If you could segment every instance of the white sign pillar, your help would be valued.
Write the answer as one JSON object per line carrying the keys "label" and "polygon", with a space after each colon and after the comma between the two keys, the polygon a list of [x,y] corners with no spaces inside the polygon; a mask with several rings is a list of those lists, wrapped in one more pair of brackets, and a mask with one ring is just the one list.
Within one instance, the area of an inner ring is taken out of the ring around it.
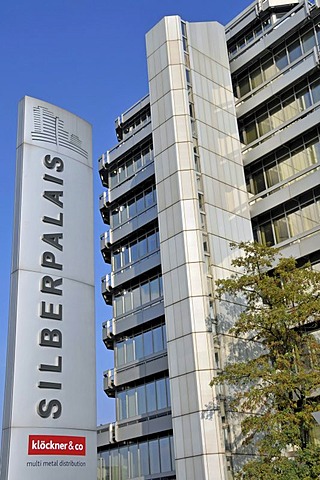
{"label": "white sign pillar", "polygon": [[96,480],[96,409],[94,309],[93,234],[92,136],[90,124],[63,109],[37,99],[26,97],[19,104],[14,230],[5,400],[2,445],[2,461],[1,480],[56,480],[63,479]]}

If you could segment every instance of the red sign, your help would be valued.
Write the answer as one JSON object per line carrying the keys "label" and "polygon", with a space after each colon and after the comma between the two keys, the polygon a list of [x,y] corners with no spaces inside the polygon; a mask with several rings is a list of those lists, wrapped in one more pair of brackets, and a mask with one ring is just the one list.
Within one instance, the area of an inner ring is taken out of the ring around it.
{"label": "red sign", "polygon": [[29,435],[28,450],[28,455],[61,455],[86,456],[86,437],[70,436],[48,435]]}

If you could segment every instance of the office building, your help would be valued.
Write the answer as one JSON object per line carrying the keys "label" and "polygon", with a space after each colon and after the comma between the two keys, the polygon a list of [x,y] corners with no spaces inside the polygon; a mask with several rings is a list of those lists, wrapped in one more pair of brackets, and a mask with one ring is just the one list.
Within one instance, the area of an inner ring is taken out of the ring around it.
{"label": "office building", "polygon": [[116,400],[116,422],[98,429],[99,475],[102,480],[136,479],[232,479],[234,470],[254,453],[242,445],[238,417],[230,408],[226,392],[208,387],[210,380],[232,354],[246,355],[246,348],[227,334],[233,320],[233,304],[222,305],[214,299],[215,279],[228,277],[234,271],[230,261],[239,253],[230,249],[230,243],[253,239],[281,247],[285,255],[293,255],[302,262],[308,258],[315,266],[319,259],[320,217],[319,188],[320,81],[319,74],[320,14],[317,2],[290,0],[256,0],[225,27],[216,22],[189,23],[176,16],[163,18],[146,36],[149,85],[149,94],[116,120],[117,145],[100,158],[99,169],[103,185],[109,189],[100,197],[102,218],[110,228],[101,238],[101,248],[105,261],[111,264],[111,273],[103,278],[102,289],[106,303],[113,306],[113,317],[103,324],[103,338],[107,347],[114,350],[115,368],[105,372],[105,392]]}

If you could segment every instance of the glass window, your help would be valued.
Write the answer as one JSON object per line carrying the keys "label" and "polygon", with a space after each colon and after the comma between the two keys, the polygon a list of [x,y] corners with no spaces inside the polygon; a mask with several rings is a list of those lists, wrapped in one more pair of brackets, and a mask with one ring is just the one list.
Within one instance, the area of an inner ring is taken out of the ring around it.
{"label": "glass window", "polygon": [[288,157],[281,160],[278,165],[280,177],[281,180],[284,180],[289,177],[293,175],[294,173],[292,165],[291,159],[292,158]]}
{"label": "glass window", "polygon": [[274,221],[274,228],[276,240],[277,244],[288,239],[289,237],[286,218],[280,218],[275,220]]}
{"label": "glass window", "polygon": [[262,170],[259,171],[254,173],[252,177],[253,189],[253,193],[256,194],[260,193],[261,192],[266,189],[264,175]]}
{"label": "glass window", "polygon": [[118,409],[119,421],[127,418],[126,398],[126,391],[122,391],[117,393],[118,401]]}
{"label": "glass window", "polygon": [[155,474],[160,473],[160,466],[159,449],[159,445],[158,440],[152,440],[154,441],[149,441],[149,445],[150,465],[150,472],[151,474]]}
{"label": "glass window", "polygon": [[276,73],[276,68],[274,63],[273,58],[269,58],[262,66],[262,67],[264,74],[265,80],[267,80],[274,76]]}
{"label": "glass window", "polygon": [[161,379],[156,381],[156,385],[157,405],[157,410],[162,409],[167,407],[167,403],[166,386],[165,379]]}
{"label": "glass window", "polygon": [[170,446],[170,442],[169,437],[159,438],[160,452],[160,456],[161,472],[167,472],[171,471],[171,464]]}
{"label": "glass window", "polygon": [[111,222],[111,226],[114,228],[118,226],[119,224],[119,210],[117,209],[112,211],[111,216],[112,221]]}
{"label": "glass window", "polygon": [[123,314],[123,299],[122,295],[118,296],[115,296],[114,299],[114,305],[115,315],[118,316]]}
{"label": "glass window", "polygon": [[130,248],[127,244],[126,246],[122,248],[122,265],[124,266],[129,264],[130,262]]}
{"label": "glass window", "polygon": [[113,269],[116,270],[120,269],[121,267],[121,254],[119,250],[113,252]]}
{"label": "glass window", "polygon": [[261,240],[260,240],[264,245],[268,245],[270,246],[274,245],[274,241],[272,229],[271,222],[268,222],[260,226],[260,234]]}
{"label": "glass window", "polygon": [[268,113],[265,114],[257,119],[258,128],[259,134],[259,136],[262,136],[270,131],[271,127],[270,122],[268,115]]}
{"label": "glass window", "polygon": [[137,261],[139,258],[138,244],[136,240],[135,242],[134,241],[130,246],[130,261],[133,262]]}
{"label": "glass window", "polygon": [[150,281],[150,285],[151,301],[156,299],[159,298],[160,294],[159,287],[159,278],[157,277],[151,280]]}
{"label": "glass window", "polygon": [[139,170],[142,166],[142,158],[140,153],[134,157],[135,171]]}
{"label": "glass window", "polygon": [[129,470],[130,468],[129,478],[134,478],[139,476],[139,469],[138,450],[138,444],[134,444],[129,446]]}
{"label": "glass window", "polygon": [[311,30],[307,32],[301,37],[304,53],[305,53],[309,51],[316,45],[315,38],[313,30]]}
{"label": "glass window", "polygon": [[311,85],[312,99],[313,97],[313,103],[316,103],[320,101],[320,83],[318,82],[316,82]]}
{"label": "glass window", "polygon": [[118,171],[119,177],[119,183],[125,180],[126,176],[126,174],[124,166],[120,167],[119,167]]}
{"label": "glass window", "polygon": [[127,396],[127,401],[128,417],[131,417],[136,415],[137,414],[136,405],[136,392],[134,387],[133,389],[126,390]]}
{"label": "glass window", "polygon": [[131,291],[126,291],[123,296],[124,298],[124,312],[128,312],[128,311],[132,310],[132,304],[131,295]]}
{"label": "glass window", "polygon": [[114,170],[109,173],[109,182],[110,188],[111,188],[116,185],[117,181],[117,170]]}
{"label": "glass window", "polygon": [[313,228],[319,226],[319,220],[317,208],[315,203],[313,203],[307,206],[306,206],[301,209],[301,213],[303,225],[304,230],[308,230]]}
{"label": "glass window", "polygon": [[139,213],[144,210],[144,197],[143,192],[136,197],[137,208],[137,212]]}
{"label": "glass window", "polygon": [[262,73],[260,67],[252,72],[251,73],[251,79],[252,87],[253,89],[259,86],[263,81]]}
{"label": "glass window", "polygon": [[154,232],[150,234],[149,234],[147,238],[148,244],[148,252],[151,252],[157,249],[157,242],[158,232]]}
{"label": "glass window", "polygon": [[128,212],[127,207],[126,205],[122,205],[120,208],[120,222],[123,223],[127,221],[128,219]]}
{"label": "glass window", "polygon": [[124,342],[118,342],[116,345],[116,365],[119,366],[123,365],[125,362],[125,355],[124,346]]}
{"label": "glass window", "polygon": [[133,160],[131,159],[126,163],[127,177],[128,177],[132,175],[133,175],[134,171],[133,164]]}
{"label": "glass window", "polygon": [[292,62],[293,62],[299,58],[302,54],[301,45],[300,46],[300,41],[299,39],[297,40],[288,46],[289,61]]}
{"label": "glass window", "polygon": [[297,93],[297,98],[300,112],[302,112],[306,109],[310,107],[312,103],[311,98],[310,92],[308,87],[305,88]]}
{"label": "glass window", "polygon": [[166,327],[164,324],[162,327],[163,337],[163,341],[165,349],[167,344],[166,331]]}
{"label": "glass window", "polygon": [[301,214],[300,211],[296,211],[291,213],[287,215],[288,222],[290,234],[290,237],[294,237],[294,236],[299,234],[302,230],[301,218]]}
{"label": "glass window", "polygon": [[152,354],[153,352],[152,333],[152,331],[150,330],[146,332],[145,331],[143,335],[144,349],[144,356],[147,356]]}
{"label": "glass window", "polygon": [[154,352],[158,352],[163,350],[164,348],[163,344],[162,331],[162,327],[157,327],[152,331],[153,335],[153,340]]}
{"label": "glass window", "polygon": [[258,137],[256,126],[255,122],[252,123],[246,126],[245,133],[246,131],[246,136],[245,143],[249,144],[250,143],[257,139]]}
{"label": "glass window", "polygon": [[250,89],[249,77],[247,76],[244,78],[239,80],[238,87],[239,85],[239,90],[240,98],[248,93],[249,93]]}
{"label": "glass window", "polygon": [[150,300],[150,298],[149,283],[147,282],[143,284],[142,283],[140,287],[141,293],[141,304],[143,305],[149,302]]}
{"label": "glass window", "polygon": [[138,405],[137,411],[138,415],[142,415],[146,413],[147,409],[146,408],[146,396],[145,385],[142,385],[137,387],[137,407]]}
{"label": "glass window", "polygon": [[141,335],[137,335],[139,336],[134,337],[135,351],[135,359],[138,360],[144,357],[143,348],[143,336]]}
{"label": "glass window", "polygon": [[128,478],[128,447],[126,446],[119,448],[120,464],[120,475],[119,480],[127,480]]}
{"label": "glass window", "polygon": [[132,289],[132,295],[133,309],[140,307],[141,303],[140,298],[140,287],[138,286]]}
{"label": "glass window", "polygon": [[128,338],[126,342],[126,362],[132,362],[134,359],[134,349],[133,338]]}
{"label": "glass window", "polygon": [[119,478],[119,460],[118,449],[113,449],[115,450],[111,450],[110,460],[111,468],[111,479],[114,480],[118,480]]}
{"label": "glass window", "polygon": [[145,204],[146,208],[150,207],[154,202],[153,197],[153,190],[154,189],[150,188],[145,191]]}
{"label": "glass window", "polygon": [[292,98],[290,98],[284,102],[283,105],[283,110],[285,122],[291,119],[293,117],[298,114],[300,110],[297,102],[296,99]]}
{"label": "glass window", "polygon": [[166,383],[167,399],[167,404],[169,408],[171,405],[170,388],[170,381],[168,376],[166,379]]}
{"label": "glass window", "polygon": [[129,218],[132,218],[136,213],[136,207],[135,198],[133,198],[128,201],[128,214]]}
{"label": "glass window", "polygon": [[155,383],[153,382],[151,382],[146,384],[146,390],[147,406],[147,410],[148,412],[152,412],[156,410],[157,409],[156,404],[156,398]]}
{"label": "glass window", "polygon": [[150,471],[149,464],[149,455],[148,442],[144,442],[139,444],[140,464],[140,476],[149,475]]}
{"label": "glass window", "polygon": [[269,188],[273,186],[279,182],[279,178],[278,169],[277,165],[274,163],[267,168],[269,169],[266,169],[266,176],[267,184]]}
{"label": "glass window", "polygon": [[275,57],[275,62],[277,70],[280,71],[285,68],[288,64],[287,54],[285,49],[276,54]]}
{"label": "glass window", "polygon": [[143,257],[144,256],[148,253],[147,244],[147,238],[145,237],[139,240],[139,257]]}

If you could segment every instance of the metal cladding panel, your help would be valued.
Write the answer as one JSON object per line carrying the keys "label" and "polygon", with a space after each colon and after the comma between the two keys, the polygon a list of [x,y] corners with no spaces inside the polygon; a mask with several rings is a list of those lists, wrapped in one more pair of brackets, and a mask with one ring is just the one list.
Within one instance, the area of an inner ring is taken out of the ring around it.
{"label": "metal cladding panel", "polygon": [[32,479],[87,479],[96,477],[96,418],[93,243],[92,127],[79,117],[48,103],[27,96],[19,104],[15,210],[6,384],[3,435],[1,480]]}

